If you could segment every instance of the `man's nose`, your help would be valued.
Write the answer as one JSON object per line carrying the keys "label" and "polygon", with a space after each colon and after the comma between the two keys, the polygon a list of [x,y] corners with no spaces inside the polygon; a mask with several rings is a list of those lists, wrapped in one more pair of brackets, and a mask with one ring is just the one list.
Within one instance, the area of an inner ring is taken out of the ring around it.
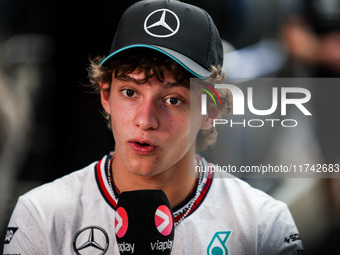
{"label": "man's nose", "polygon": [[135,125],[145,130],[152,129],[157,129],[159,125],[158,112],[157,103],[155,102],[151,99],[145,99],[137,106],[138,108],[135,117]]}

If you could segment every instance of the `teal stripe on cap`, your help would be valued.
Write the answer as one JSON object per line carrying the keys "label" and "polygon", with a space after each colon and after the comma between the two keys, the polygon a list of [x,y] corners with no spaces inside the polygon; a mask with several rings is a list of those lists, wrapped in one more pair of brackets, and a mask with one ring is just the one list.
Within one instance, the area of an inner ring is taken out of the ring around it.
{"label": "teal stripe on cap", "polygon": [[136,44],[134,45],[129,45],[131,46],[124,47],[114,52],[108,56],[102,61],[100,65],[103,66],[103,64],[113,56],[123,51],[128,49],[140,47],[149,48],[160,52],[164,54],[175,61],[183,67],[189,72],[199,78],[204,79],[206,78],[195,73],[177,59],[168,53],[156,47],[149,45],[140,44]]}

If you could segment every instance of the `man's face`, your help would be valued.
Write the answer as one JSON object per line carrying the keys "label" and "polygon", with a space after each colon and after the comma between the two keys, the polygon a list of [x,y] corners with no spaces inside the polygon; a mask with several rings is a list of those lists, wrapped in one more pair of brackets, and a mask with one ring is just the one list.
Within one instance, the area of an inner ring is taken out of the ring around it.
{"label": "man's face", "polygon": [[[120,160],[131,173],[142,176],[153,176],[178,167],[189,167],[190,163],[190,148],[194,150],[195,146],[195,139],[190,139],[190,131],[195,133],[192,137],[196,136],[204,121],[204,117],[200,113],[200,95],[198,94],[196,99],[190,98],[190,92],[189,88],[177,83],[169,71],[165,71],[164,76],[164,82],[160,82],[157,78],[153,77],[143,84],[139,84],[129,81],[123,81],[113,78],[113,80],[110,93],[102,92],[102,103],[106,111],[111,115],[112,129],[116,144],[115,147],[115,161]],[[193,122],[190,130],[190,102],[197,104],[197,107],[191,107],[198,114],[192,114],[191,116],[198,116],[191,119]],[[137,70],[128,75],[135,79],[139,79],[144,78],[144,74]]]}

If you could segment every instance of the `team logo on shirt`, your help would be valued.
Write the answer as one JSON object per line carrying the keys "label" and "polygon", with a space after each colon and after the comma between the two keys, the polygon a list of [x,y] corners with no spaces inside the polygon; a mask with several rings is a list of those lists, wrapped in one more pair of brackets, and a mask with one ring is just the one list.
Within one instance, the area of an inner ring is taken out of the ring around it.
{"label": "team logo on shirt", "polygon": [[228,255],[228,250],[226,246],[227,239],[228,239],[231,233],[231,231],[224,231],[222,232],[216,232],[208,246],[207,250],[207,254],[210,255]]}
{"label": "team logo on shirt", "polygon": [[284,243],[288,243],[289,244],[290,242],[294,242],[300,240],[301,240],[300,235],[298,233],[294,233],[296,234],[293,234],[284,238]]}
{"label": "team logo on shirt", "polygon": [[11,241],[15,233],[18,229],[19,228],[10,227],[8,229],[7,227],[5,238],[4,244],[9,244]]}
{"label": "team logo on shirt", "polygon": [[83,255],[87,254],[96,255],[101,255],[105,254],[109,246],[109,240],[108,235],[104,229],[98,226],[90,226],[85,228],[84,228],[77,232],[74,238],[73,244],[73,248],[77,255]]}

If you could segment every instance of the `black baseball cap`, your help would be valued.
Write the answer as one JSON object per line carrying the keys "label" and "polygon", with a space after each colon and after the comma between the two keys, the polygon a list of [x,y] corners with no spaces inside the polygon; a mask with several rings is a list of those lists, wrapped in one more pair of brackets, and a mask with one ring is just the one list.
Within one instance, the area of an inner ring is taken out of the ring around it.
{"label": "black baseball cap", "polygon": [[101,66],[106,66],[111,60],[122,52],[133,48],[142,47],[149,48],[163,53],[177,62],[195,76],[201,78],[208,78],[211,74],[210,70],[211,66],[222,66],[223,62],[223,52],[222,43],[217,29],[210,15],[204,10],[195,6],[175,0],[147,0],[137,2],[131,6],[123,13],[112,44],[109,55],[101,62]]}

